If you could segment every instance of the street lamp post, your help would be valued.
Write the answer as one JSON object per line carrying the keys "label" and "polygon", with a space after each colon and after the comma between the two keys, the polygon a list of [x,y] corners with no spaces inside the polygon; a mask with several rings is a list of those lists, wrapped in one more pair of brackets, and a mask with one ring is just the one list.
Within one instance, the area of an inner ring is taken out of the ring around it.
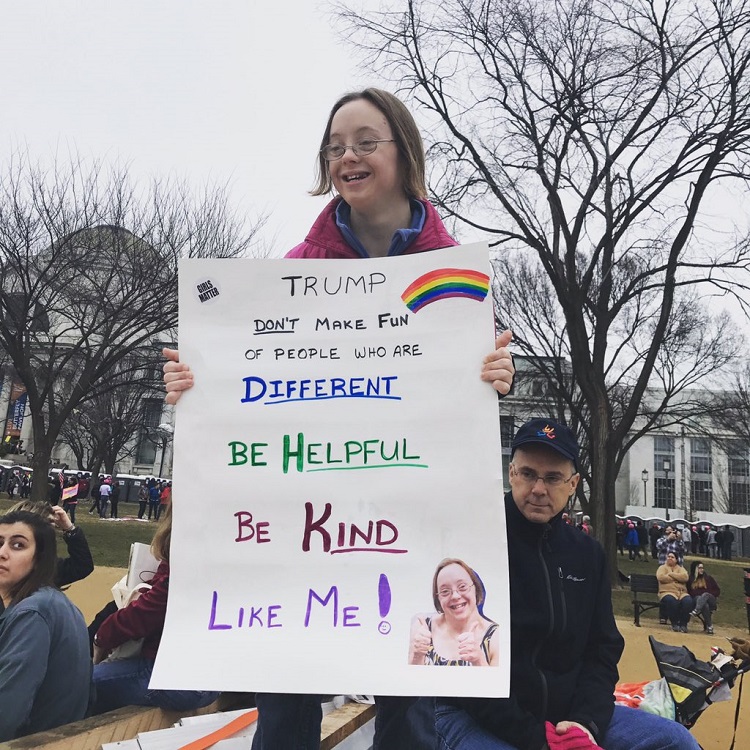
{"label": "street lamp post", "polygon": [[669,477],[669,472],[671,468],[671,463],[666,459],[663,463],[663,468],[665,473],[666,515],[666,521],[669,522],[670,518],[669,510],[670,506],[669,504],[671,500],[671,494],[668,481]]}
{"label": "street lamp post", "polygon": [[649,473],[647,469],[642,470],[642,479],[644,488],[643,495],[644,502],[644,506],[647,506],[647,484]]}

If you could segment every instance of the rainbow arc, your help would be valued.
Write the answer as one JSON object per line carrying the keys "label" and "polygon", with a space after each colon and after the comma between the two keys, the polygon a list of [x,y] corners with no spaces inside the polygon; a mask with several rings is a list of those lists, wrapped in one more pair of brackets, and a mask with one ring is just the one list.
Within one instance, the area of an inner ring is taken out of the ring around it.
{"label": "rainbow arc", "polygon": [[485,299],[489,291],[490,280],[488,275],[471,269],[443,268],[430,271],[424,274],[411,283],[402,294],[401,298],[411,312],[416,313],[426,306],[435,302],[450,298],[466,298],[481,302]]}

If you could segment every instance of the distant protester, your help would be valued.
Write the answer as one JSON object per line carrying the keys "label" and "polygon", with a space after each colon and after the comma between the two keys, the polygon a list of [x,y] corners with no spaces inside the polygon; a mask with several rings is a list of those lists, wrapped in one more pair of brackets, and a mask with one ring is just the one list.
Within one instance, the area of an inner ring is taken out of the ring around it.
{"label": "distant protester", "polygon": [[171,501],[172,483],[168,482],[163,484],[160,493],[160,503],[156,519],[158,521],[162,514],[166,513],[166,508]]}
{"label": "distant protester", "polygon": [[99,487],[99,518],[106,518],[107,509],[112,491],[111,478],[105,478],[101,485]]}
{"label": "distant protester", "polygon": [[138,496],[138,504],[139,502],[138,518],[142,520],[145,513],[149,498],[149,488],[145,482],[140,485]]}
{"label": "distant protester", "polygon": [[70,477],[65,483],[62,492],[62,506],[66,513],[70,516],[70,520],[75,523],[76,512],[78,503],[78,481],[77,477]]}
{"label": "distant protester", "polygon": [[34,513],[18,511],[0,516],[0,594],[4,608],[0,618],[0,742],[37,732],[44,731],[81,719],[85,716],[89,702],[91,674],[87,631],[83,616],[64,594],[53,586],[56,557],[55,533],[49,521]]}
{"label": "distant protester", "polygon": [[67,586],[90,575],[94,569],[94,563],[88,543],[83,531],[80,527],[74,525],[66,512],[59,506],[52,506],[43,502],[25,501],[16,504],[10,508],[9,512],[24,511],[33,513],[47,520],[55,527],[62,531],[62,537],[68,552],[68,558],[57,557],[55,566],[54,585],[59,588]]}
{"label": "distant protester", "polygon": [[632,522],[628,522],[628,530],[625,537],[625,546],[627,546],[630,560],[636,560],[639,556],[639,539],[636,527]]}
{"label": "distant protester", "polygon": [[149,482],[149,493],[148,516],[148,520],[151,520],[153,514],[154,519],[158,521],[159,516],[160,494],[160,488],[158,482],[152,478]]}
{"label": "distant protester", "polygon": [[[98,714],[128,705],[152,706],[170,710],[188,711],[211,704],[218,696],[217,692],[178,690],[149,690],[148,687],[162,635],[166,612],[169,578],[169,558],[172,524],[171,506],[168,506],[163,519],[155,534],[151,548],[152,554],[161,562],[150,583],[151,587],[126,606],[107,617],[98,628],[93,640],[94,682],[97,690],[93,713]],[[128,658],[108,659],[109,655],[121,645],[143,639],[139,654]]]}
{"label": "distant protester", "polygon": [[685,546],[680,536],[672,525],[667,525],[663,536],[659,537],[656,542],[656,546],[659,564],[662,566],[666,563],[668,553],[673,553],[679,565],[682,566],[685,553]]}

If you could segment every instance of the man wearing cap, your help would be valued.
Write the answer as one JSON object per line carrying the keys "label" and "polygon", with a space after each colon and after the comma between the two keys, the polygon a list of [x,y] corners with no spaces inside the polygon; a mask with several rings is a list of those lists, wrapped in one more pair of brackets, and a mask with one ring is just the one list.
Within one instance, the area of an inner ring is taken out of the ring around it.
{"label": "man wearing cap", "polygon": [[657,540],[656,545],[659,565],[664,565],[668,554],[673,553],[677,559],[679,565],[683,565],[685,550],[685,546],[679,533],[673,526],[667,525],[664,535]]}
{"label": "man wearing cap", "polygon": [[511,491],[505,496],[510,590],[511,682],[509,699],[456,698],[436,700],[436,728],[440,750],[561,750],[565,748],[604,748],[608,750],[654,750],[671,747],[697,750],[699,746],[685,728],[675,722],[633,709],[614,707],[613,691],[618,677],[617,664],[625,644],[614,622],[606,560],[601,546],[593,538],[563,522],[563,510],[579,484],[577,440],[569,428],[549,419],[532,419],[519,429],[512,443],[509,476]]}

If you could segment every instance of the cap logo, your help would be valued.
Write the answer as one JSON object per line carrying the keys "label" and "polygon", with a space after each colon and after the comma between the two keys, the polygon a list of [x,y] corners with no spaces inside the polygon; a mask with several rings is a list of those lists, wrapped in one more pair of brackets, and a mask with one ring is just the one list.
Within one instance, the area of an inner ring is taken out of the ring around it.
{"label": "cap logo", "polygon": [[555,428],[548,425],[541,430],[537,432],[537,437],[545,437],[551,440],[556,439]]}

